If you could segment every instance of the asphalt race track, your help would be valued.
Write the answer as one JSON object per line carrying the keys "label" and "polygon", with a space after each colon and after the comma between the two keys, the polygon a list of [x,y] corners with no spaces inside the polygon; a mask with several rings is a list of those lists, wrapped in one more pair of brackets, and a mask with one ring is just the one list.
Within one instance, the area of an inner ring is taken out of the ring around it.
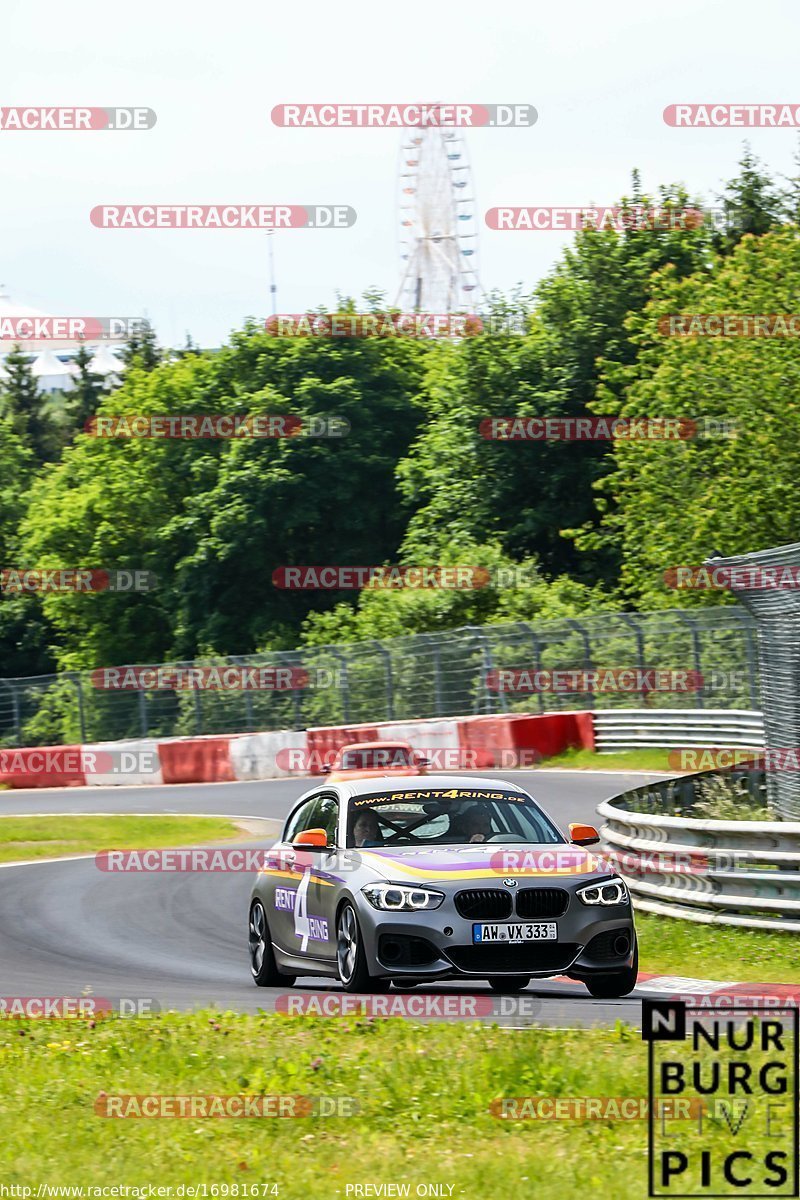
{"label": "asphalt race track", "polygon": [[[110,874],[99,871],[91,857],[3,867],[0,871],[0,996],[79,996],[86,993],[111,1000],[146,1000],[163,1009],[214,1005],[242,1011],[271,1010],[285,990],[255,988],[250,977],[246,944],[248,903],[252,880],[248,873],[159,874]],[[131,788],[78,788],[5,792],[0,795],[0,813],[209,813],[280,821],[297,796],[315,783],[309,779]],[[408,993],[493,997],[494,1011],[483,1019],[516,1026],[538,1023],[556,1026],[608,1024],[620,1019],[639,1024],[641,996],[612,1001],[593,1000],[581,984],[534,981],[519,997],[497,997],[483,984],[440,984]],[[594,821],[597,802],[657,775],[542,771],[493,773],[526,784],[563,829],[569,821]],[[333,981],[307,979],[290,991],[295,994],[339,990]],[[265,828],[267,845],[274,826]]]}

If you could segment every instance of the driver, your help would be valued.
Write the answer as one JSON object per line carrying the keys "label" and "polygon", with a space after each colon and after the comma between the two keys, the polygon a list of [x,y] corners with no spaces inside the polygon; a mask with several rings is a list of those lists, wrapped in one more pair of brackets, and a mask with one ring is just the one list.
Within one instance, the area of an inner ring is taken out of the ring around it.
{"label": "driver", "polygon": [[488,841],[493,834],[491,815],[487,809],[480,805],[475,805],[464,814],[463,823],[466,841],[470,843],[482,843]]}
{"label": "driver", "polygon": [[373,810],[366,809],[358,813],[353,826],[353,833],[354,845],[358,848],[366,848],[384,845],[377,817]]}

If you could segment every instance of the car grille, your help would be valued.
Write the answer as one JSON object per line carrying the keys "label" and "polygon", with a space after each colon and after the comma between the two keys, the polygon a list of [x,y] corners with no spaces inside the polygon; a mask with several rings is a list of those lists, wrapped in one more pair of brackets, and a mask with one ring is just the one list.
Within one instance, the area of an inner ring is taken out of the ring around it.
{"label": "car grille", "polygon": [[454,899],[455,906],[460,916],[468,919],[491,920],[507,919],[512,913],[512,900],[510,894],[504,890],[487,888],[466,890],[458,892]]}
{"label": "car grille", "polygon": [[516,911],[519,916],[525,918],[554,917],[562,916],[566,912],[569,902],[569,894],[566,890],[559,888],[527,888],[519,890],[516,900]]}
{"label": "car grille", "polygon": [[482,945],[448,948],[447,954],[455,966],[463,971],[475,974],[513,974],[558,973],[568,968],[574,960],[579,949],[578,944],[566,943],[547,945],[537,943],[525,945]]}

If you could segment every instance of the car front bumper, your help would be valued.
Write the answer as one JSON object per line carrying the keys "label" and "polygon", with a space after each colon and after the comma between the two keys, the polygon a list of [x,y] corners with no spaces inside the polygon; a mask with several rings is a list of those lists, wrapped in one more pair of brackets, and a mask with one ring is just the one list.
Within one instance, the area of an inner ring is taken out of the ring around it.
{"label": "car front bumper", "polygon": [[635,943],[634,921],[628,903],[600,908],[584,905],[573,895],[564,916],[529,918],[533,923],[551,922],[557,925],[557,939],[517,943],[499,942],[473,944],[473,924],[485,923],[501,925],[528,921],[517,916],[504,921],[466,919],[458,914],[450,896],[440,908],[426,913],[389,913],[373,908],[366,899],[359,907],[359,920],[370,974],[379,977],[427,979],[433,980],[451,977],[485,978],[489,976],[520,975],[543,978],[568,973],[583,978],[621,970],[631,965]]}

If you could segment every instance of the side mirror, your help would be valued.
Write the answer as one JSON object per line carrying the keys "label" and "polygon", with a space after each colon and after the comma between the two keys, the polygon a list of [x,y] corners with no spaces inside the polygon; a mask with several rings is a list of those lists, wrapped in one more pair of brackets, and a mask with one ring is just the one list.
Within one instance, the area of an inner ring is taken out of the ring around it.
{"label": "side mirror", "polygon": [[293,844],[303,846],[319,848],[326,848],[328,844],[328,836],[326,831],[321,828],[312,828],[300,832],[295,838]]}
{"label": "side mirror", "polygon": [[424,757],[420,757],[416,759],[416,765],[421,766],[429,766],[431,762],[430,758]]}
{"label": "side mirror", "polygon": [[600,836],[597,830],[593,826],[580,823],[571,823],[569,826],[569,833],[571,842],[576,845],[585,846],[596,844],[600,841]]}
{"label": "side mirror", "polygon": [[326,774],[331,773],[333,767],[329,764],[322,764],[320,770],[321,774]]}

